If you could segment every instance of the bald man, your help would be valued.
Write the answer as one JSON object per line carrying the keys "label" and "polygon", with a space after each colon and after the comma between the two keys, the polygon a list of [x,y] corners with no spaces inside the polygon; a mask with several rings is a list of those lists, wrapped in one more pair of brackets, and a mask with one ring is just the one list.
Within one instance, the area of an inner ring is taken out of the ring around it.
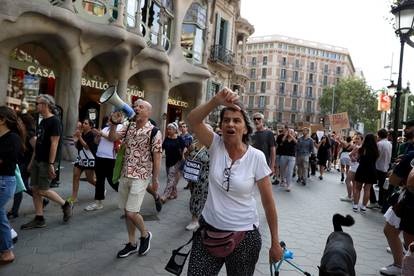
{"label": "bald man", "polygon": [[[136,114],[134,118],[128,125],[123,127],[120,131],[116,132],[116,125],[121,123],[123,119],[121,113],[115,113],[111,118],[112,123],[109,134],[109,139],[113,141],[121,139],[126,146],[121,177],[119,181],[119,208],[124,209],[129,241],[124,248],[118,252],[117,257],[124,258],[130,255],[138,252],[139,255],[146,255],[150,249],[150,241],[153,235],[146,228],[141,214],[139,213],[147,187],[151,184],[150,189],[156,194],[159,184],[158,179],[160,170],[162,147],[162,136],[160,131],[158,130],[150,145],[151,138],[151,133],[154,126],[149,120],[153,108],[149,102],[139,99],[134,103],[133,108]],[[138,246],[135,233],[137,227],[141,234],[139,248]]]}

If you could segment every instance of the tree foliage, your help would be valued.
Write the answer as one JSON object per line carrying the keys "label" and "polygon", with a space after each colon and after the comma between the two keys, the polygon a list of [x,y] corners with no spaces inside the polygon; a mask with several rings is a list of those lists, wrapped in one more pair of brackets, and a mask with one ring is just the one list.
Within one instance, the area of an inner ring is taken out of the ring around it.
{"label": "tree foliage", "polygon": [[[377,128],[377,123],[380,118],[380,112],[377,111],[377,95],[369,88],[364,80],[356,77],[342,78],[334,87],[328,87],[324,88],[323,93],[319,100],[322,115],[330,115],[332,111],[332,102],[333,104],[333,113],[348,112],[348,116],[350,121],[351,127],[358,122],[364,123],[365,132],[376,132]],[[334,101],[332,101],[333,95],[334,93]]]}

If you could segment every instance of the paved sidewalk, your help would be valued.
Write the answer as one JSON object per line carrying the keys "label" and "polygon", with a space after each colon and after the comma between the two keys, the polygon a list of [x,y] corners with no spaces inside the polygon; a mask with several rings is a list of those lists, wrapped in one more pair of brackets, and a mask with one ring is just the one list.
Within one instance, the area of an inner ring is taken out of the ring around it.
{"label": "paved sidewalk", "polygon": [[[86,182],[81,182],[79,201],[75,206],[73,219],[67,224],[63,224],[61,208],[54,203],[50,203],[45,212],[48,228],[21,231],[19,226],[34,217],[31,198],[25,195],[19,218],[12,220],[12,224],[19,234],[19,240],[15,248],[16,261],[12,264],[0,268],[0,275],[121,275],[171,275],[164,270],[172,250],[185,243],[192,234],[184,229],[191,217],[188,210],[189,191],[182,189],[186,185],[182,180],[179,185],[179,198],[165,204],[161,213],[156,213],[154,203],[151,196],[146,196],[142,212],[147,220],[146,225],[153,234],[151,250],[147,256],[141,257],[133,255],[125,259],[116,259],[116,253],[123,247],[127,237],[124,221],[120,219],[121,212],[117,207],[117,194],[107,185],[108,191],[104,209],[93,212],[86,212],[82,209],[93,201],[94,189]],[[285,192],[276,186],[273,186],[279,217],[279,229],[280,237],[294,253],[294,262],[312,274],[317,276],[317,270],[327,237],[333,231],[332,218],[333,213],[351,214],[357,222],[352,228],[343,228],[352,235],[358,256],[356,265],[357,275],[379,275],[378,268],[392,263],[392,256],[385,251],[387,244],[382,231],[384,221],[381,212],[368,210],[366,215],[352,213],[350,203],[340,202],[339,197],[345,194],[345,185],[339,183],[339,172],[326,173],[323,182],[313,176],[306,187],[295,183],[290,193]],[[263,239],[262,250],[255,275],[270,275],[268,262],[269,234],[263,210],[260,204],[261,228]],[[62,184],[55,190],[62,196],[69,197],[71,189],[72,164],[63,162]],[[301,275],[284,263],[282,275]],[[161,192],[165,186],[165,171],[163,167],[161,178]],[[226,275],[224,267],[219,275]]]}

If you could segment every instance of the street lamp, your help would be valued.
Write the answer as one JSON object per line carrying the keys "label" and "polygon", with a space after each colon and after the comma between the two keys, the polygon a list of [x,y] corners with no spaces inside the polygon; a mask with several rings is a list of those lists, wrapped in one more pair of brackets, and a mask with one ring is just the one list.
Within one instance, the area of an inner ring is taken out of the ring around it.
{"label": "street lamp", "polygon": [[400,0],[397,5],[393,6],[391,12],[395,17],[395,32],[400,38],[400,53],[399,72],[397,85],[397,89],[395,95],[394,127],[393,144],[393,157],[395,158],[397,154],[397,144],[399,121],[400,98],[402,91],[402,71],[404,51],[404,47],[405,43],[406,43],[412,47],[414,47],[414,42],[410,40],[410,36],[413,34],[414,18],[414,0]]}

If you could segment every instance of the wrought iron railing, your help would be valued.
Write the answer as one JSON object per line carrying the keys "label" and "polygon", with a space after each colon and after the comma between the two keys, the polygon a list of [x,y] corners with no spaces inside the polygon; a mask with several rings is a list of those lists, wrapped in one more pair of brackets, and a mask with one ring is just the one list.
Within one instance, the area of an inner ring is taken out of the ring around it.
{"label": "wrought iron railing", "polygon": [[228,65],[232,65],[234,64],[234,60],[235,54],[231,51],[227,49],[222,45],[213,45],[211,48],[210,55],[210,59],[213,61],[219,61],[223,63]]}

